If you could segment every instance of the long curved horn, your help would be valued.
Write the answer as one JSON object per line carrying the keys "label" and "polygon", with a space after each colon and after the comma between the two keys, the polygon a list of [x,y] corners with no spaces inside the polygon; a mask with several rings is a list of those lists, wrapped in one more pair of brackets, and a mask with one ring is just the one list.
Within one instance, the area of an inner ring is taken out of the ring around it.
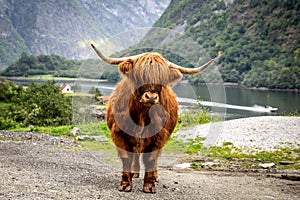
{"label": "long curved horn", "polygon": [[169,66],[173,68],[178,69],[181,73],[186,74],[194,74],[204,70],[206,68],[212,63],[216,61],[222,54],[221,50],[220,52],[219,50],[217,57],[216,57],[213,59],[212,59],[203,65],[197,68],[185,68],[177,65],[171,62],[169,62],[170,65]]}
{"label": "long curved horn", "polygon": [[100,51],[92,44],[91,45],[92,47],[100,58],[104,61],[110,64],[118,64],[126,60],[130,59],[134,60],[132,59],[135,59],[136,56],[127,57],[117,58],[111,58],[106,56]]}

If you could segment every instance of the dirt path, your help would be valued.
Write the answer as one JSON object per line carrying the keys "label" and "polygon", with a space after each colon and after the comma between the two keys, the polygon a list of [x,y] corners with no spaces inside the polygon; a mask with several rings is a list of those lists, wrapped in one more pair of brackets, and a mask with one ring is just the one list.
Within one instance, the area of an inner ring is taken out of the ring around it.
{"label": "dirt path", "polygon": [[[128,199],[210,199],[300,199],[300,182],[268,177],[263,174],[251,174],[237,173],[198,171],[188,170],[180,171],[175,169],[171,166],[161,166],[159,170],[160,176],[160,181],[157,185],[157,194],[146,194],[142,192],[142,178],[135,179],[133,191],[129,193],[118,192],[117,188],[120,178],[120,164],[117,157],[111,155],[99,152],[92,152],[80,150],[68,139],[55,138],[50,136],[45,135],[41,136],[32,135],[24,137],[19,141],[9,139],[0,141],[0,199]],[[164,157],[162,157],[160,162],[164,162]]]}

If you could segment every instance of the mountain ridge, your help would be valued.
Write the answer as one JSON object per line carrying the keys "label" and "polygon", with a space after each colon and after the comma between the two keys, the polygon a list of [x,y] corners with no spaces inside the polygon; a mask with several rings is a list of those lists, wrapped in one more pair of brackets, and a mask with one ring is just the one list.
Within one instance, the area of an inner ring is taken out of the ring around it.
{"label": "mountain ridge", "polygon": [[[86,59],[94,56],[91,52],[89,45],[90,41],[99,42],[114,35],[133,29],[143,27],[151,27],[153,23],[157,20],[169,3],[169,0],[146,0],[132,1],[120,0],[116,2],[109,0],[75,0],[67,1],[53,0],[49,1],[41,0],[20,0],[16,1],[8,0],[0,0],[0,24],[1,28],[0,33],[0,71],[18,59],[22,52],[35,55],[42,54],[48,55],[55,54],[71,59]],[[121,44],[116,44],[120,48],[124,48],[127,44],[124,42]]]}

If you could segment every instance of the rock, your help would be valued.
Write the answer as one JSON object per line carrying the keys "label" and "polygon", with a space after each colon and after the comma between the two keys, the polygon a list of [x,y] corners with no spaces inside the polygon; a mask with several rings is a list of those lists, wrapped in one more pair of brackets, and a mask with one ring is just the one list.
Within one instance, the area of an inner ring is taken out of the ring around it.
{"label": "rock", "polygon": [[108,142],[108,138],[105,136],[93,136],[94,139],[99,142]]}
{"label": "rock", "polygon": [[287,165],[294,164],[296,162],[290,161],[279,161],[279,164],[283,165]]}
{"label": "rock", "polygon": [[220,163],[214,162],[204,162],[206,163],[202,163],[201,166],[202,168],[206,168],[209,167],[207,168],[215,167],[220,165]]}
{"label": "rock", "polygon": [[76,136],[80,134],[80,128],[76,127],[74,127],[69,134],[69,136]]}
{"label": "rock", "polygon": [[30,130],[31,132],[35,130],[34,129],[35,127],[33,125],[29,125]]}
{"label": "rock", "polygon": [[80,141],[94,141],[94,140],[98,142],[108,142],[108,141],[107,137],[103,136],[91,136],[85,135],[81,135],[76,138]]}
{"label": "rock", "polygon": [[80,141],[91,141],[96,140],[91,136],[85,135],[81,135],[76,138]]}
{"label": "rock", "polygon": [[183,163],[175,165],[176,168],[184,169],[189,168],[191,167],[191,163]]}
{"label": "rock", "polygon": [[275,167],[276,164],[274,163],[262,163],[258,165],[260,167],[264,169],[268,169],[274,167]]}

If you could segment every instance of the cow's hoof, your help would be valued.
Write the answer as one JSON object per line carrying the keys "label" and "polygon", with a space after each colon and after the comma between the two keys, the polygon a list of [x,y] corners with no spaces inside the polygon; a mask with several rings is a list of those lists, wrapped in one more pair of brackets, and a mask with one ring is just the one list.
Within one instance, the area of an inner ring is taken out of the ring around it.
{"label": "cow's hoof", "polygon": [[120,185],[118,189],[119,191],[130,192],[131,192],[132,188],[132,185],[130,184],[122,184],[124,185]]}
{"label": "cow's hoof", "polygon": [[133,178],[139,178],[139,173],[133,173]]}
{"label": "cow's hoof", "polygon": [[144,183],[143,190],[145,193],[156,193],[156,191],[155,184],[150,183],[146,183],[145,185]]}

